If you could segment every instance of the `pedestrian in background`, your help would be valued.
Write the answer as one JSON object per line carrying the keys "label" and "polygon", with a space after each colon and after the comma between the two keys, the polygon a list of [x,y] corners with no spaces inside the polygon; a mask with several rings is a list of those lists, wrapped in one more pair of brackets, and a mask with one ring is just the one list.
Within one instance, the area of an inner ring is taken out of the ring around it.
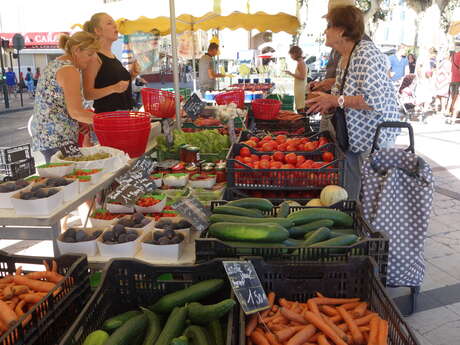
{"label": "pedestrian in background", "polygon": [[25,78],[25,80],[28,92],[29,92],[31,97],[33,97],[34,86],[33,82],[33,78],[32,71],[30,67],[28,67],[27,70]]}
{"label": "pedestrian in background", "polygon": [[8,68],[8,71],[5,73],[6,77],[6,81],[8,89],[9,95],[14,94],[16,98],[17,96],[17,95],[15,91],[17,83],[18,82],[17,79],[16,75],[12,68]]}
{"label": "pedestrian in background", "polygon": [[409,74],[413,74],[415,73],[416,65],[416,59],[415,55],[411,53],[412,54],[408,54],[407,59],[408,59],[409,69]]}
{"label": "pedestrian in background", "polygon": [[[408,60],[405,55],[406,55],[406,47],[402,44],[395,53],[389,57],[391,67],[390,68],[390,76],[392,81],[398,84],[398,83],[402,82],[403,77],[409,72],[408,67],[409,69],[409,64]],[[398,87],[399,89],[399,84]]]}
{"label": "pedestrian in background", "polygon": [[286,70],[286,73],[294,78],[294,89],[295,105],[297,112],[301,113],[305,111],[305,101],[306,87],[307,71],[308,69],[305,63],[303,56],[303,52],[301,48],[297,46],[292,46],[289,51],[289,54],[292,59],[297,62],[296,68],[294,73]]}
{"label": "pedestrian in background", "polygon": [[36,71],[33,77],[34,89],[37,87],[38,81],[40,77],[40,68],[38,67],[37,66]]}
{"label": "pedestrian in background", "polygon": [[434,73],[435,89],[435,109],[438,113],[443,115],[447,115],[447,108],[449,93],[449,89],[451,78],[451,62],[450,57],[447,51],[441,54],[441,58],[437,64],[437,67]]}
{"label": "pedestrian in background", "polygon": [[460,88],[460,45],[458,45],[452,55],[451,60],[451,72],[450,95],[450,104],[449,111],[451,118],[454,124],[460,109],[460,98],[458,97]]}

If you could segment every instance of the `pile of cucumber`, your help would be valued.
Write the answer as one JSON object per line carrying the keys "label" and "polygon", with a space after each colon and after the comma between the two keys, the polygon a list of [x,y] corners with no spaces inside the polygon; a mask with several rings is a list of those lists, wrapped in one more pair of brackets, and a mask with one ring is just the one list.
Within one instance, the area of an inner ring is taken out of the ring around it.
{"label": "pile of cucumber", "polygon": [[147,308],[140,307],[139,310],[131,310],[113,317],[104,322],[101,329],[90,333],[82,345],[205,345],[225,345],[225,339],[221,319],[232,310],[235,304],[234,299],[226,299],[216,304],[210,305],[202,305],[198,301],[212,295],[224,287],[224,279],[212,279],[197,283],[185,289],[163,296],[154,304]]}
{"label": "pile of cucumber", "polygon": [[248,247],[249,244],[255,247],[265,246],[270,247],[276,246],[297,247],[326,247],[349,246],[357,242],[359,238],[353,228],[353,217],[341,211],[327,208],[310,208],[297,211],[291,213],[289,202],[284,202],[279,206],[276,216],[266,216],[265,213],[273,213],[274,206],[269,200],[261,198],[244,198],[235,201],[231,201],[222,206],[215,207],[209,219],[211,224],[208,230],[208,236],[216,238],[234,246]]}

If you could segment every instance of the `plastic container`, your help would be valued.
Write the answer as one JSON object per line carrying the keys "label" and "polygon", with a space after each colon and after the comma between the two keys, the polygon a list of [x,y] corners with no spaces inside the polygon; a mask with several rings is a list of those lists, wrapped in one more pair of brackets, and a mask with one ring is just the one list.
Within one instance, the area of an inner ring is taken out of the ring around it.
{"label": "plastic container", "polygon": [[162,186],[163,182],[162,181],[163,175],[162,173],[158,173],[150,176],[150,179],[153,180],[157,188],[160,188]]}
{"label": "plastic container", "polygon": [[30,144],[26,144],[17,146],[9,147],[0,147],[0,164],[7,164],[32,158],[31,152],[31,148]]}
{"label": "plastic container", "polygon": [[147,88],[143,88],[141,91],[142,99],[145,111],[151,115],[155,117],[164,118],[170,118],[174,117],[175,113],[175,94],[172,92],[164,91],[157,89]]}
{"label": "plastic container", "polygon": [[244,90],[234,90],[236,91],[231,91],[223,93],[218,94],[215,96],[215,100],[218,105],[224,105],[232,103],[236,104],[238,108],[243,109],[244,107],[244,103],[245,97]]}
{"label": "plastic container", "polygon": [[272,120],[276,119],[281,107],[281,102],[277,100],[273,99],[254,99],[251,104],[252,104],[252,109],[255,119],[266,120]]}
{"label": "plastic container", "polygon": [[177,244],[165,245],[157,245],[144,242],[152,240],[154,231],[149,231],[142,236],[141,244],[142,252],[141,254],[144,258],[156,261],[163,261],[166,263],[172,263],[179,260],[183,253],[184,248],[186,240],[185,239],[181,242]]}
{"label": "plastic container", "polygon": [[[186,219],[180,216],[175,216],[177,217],[162,217],[158,219],[155,223],[154,227],[153,228],[154,231],[162,231],[165,229],[158,228],[156,227],[156,223],[157,223],[162,220],[170,220],[174,222],[177,222],[181,220],[182,220]],[[190,243],[191,241],[191,228],[189,227],[190,228],[175,229],[173,230],[184,235],[185,241],[185,242]]]}
{"label": "plastic container", "polygon": [[[144,217],[150,220],[150,222],[143,227],[142,228],[124,227],[128,230],[139,230],[143,232],[154,228],[155,222],[154,218],[150,217]],[[130,216],[125,216],[121,218],[116,220],[114,223],[114,226],[120,219],[130,217],[132,216]]]}
{"label": "plastic container", "polygon": [[[388,261],[389,240],[386,234],[373,230],[363,218],[360,205],[353,201],[345,201],[332,208],[345,212],[353,217],[353,227],[357,235],[362,238],[354,245],[343,247],[302,248],[292,247],[289,248],[283,245],[276,245],[251,247],[250,244],[242,246],[236,246],[214,238],[207,238],[208,234],[205,230],[199,239],[195,239],[196,249],[196,258],[197,262],[203,262],[217,257],[232,258],[246,256],[260,256],[268,260],[281,260],[286,262],[313,261],[343,261],[349,256],[360,256],[364,255],[372,257],[378,265],[380,278],[384,281],[386,280]],[[271,216],[276,216],[279,207],[275,207],[271,212],[264,213]],[[211,208],[227,203],[224,201],[212,202]],[[308,207],[291,207],[290,212],[306,209]]]}
{"label": "plastic container", "polygon": [[138,205],[134,205],[135,211],[141,213],[158,213],[162,212],[162,211],[166,205],[167,197],[164,195],[156,195],[155,198],[160,200],[160,202],[155,205],[148,207],[143,207]]}
{"label": "plastic container", "polygon": [[[255,269],[266,292],[275,292],[277,298],[285,298],[291,301],[306,302],[308,298],[316,297],[316,291],[327,297],[336,298],[353,298],[357,297],[369,303],[369,309],[378,313],[380,317],[388,321],[389,327],[388,344],[401,345],[419,345],[418,341],[392,300],[386,293],[384,287],[375,274],[376,268],[375,263],[370,257],[350,257],[346,262],[334,263],[301,262],[281,263],[268,263],[261,260],[251,259]],[[239,345],[247,344],[244,332],[246,324],[246,317],[240,308]]]}
{"label": "plastic container", "polygon": [[116,223],[116,221],[119,219],[115,218],[111,220],[106,220],[95,218],[90,216],[89,219],[89,220],[91,223],[92,227],[97,228],[106,228],[111,226]]}
{"label": "plastic container", "polygon": [[[193,284],[204,280],[218,278],[224,279],[225,286],[213,295],[200,301],[204,305],[217,303],[232,296],[231,290],[221,261],[217,260],[201,265],[184,266],[164,265],[151,265],[141,261],[125,259],[121,260],[112,260],[107,267],[103,275],[102,282],[92,297],[80,313],[78,318],[58,345],[81,345],[88,334],[100,328],[105,320],[115,315],[143,306],[150,305],[164,295],[181,290]],[[226,319],[226,327],[224,327],[225,345],[236,345],[238,336],[237,325],[234,320],[237,316],[237,308],[233,308],[233,312],[229,313]]]}
{"label": "plastic container", "polygon": [[199,180],[189,180],[189,186],[193,188],[202,188],[209,189],[213,187],[216,183],[216,175],[208,175],[208,177],[207,179]]}
{"label": "plastic container", "polygon": [[58,189],[59,192],[49,197],[40,199],[32,200],[23,200],[19,198],[20,193],[14,194],[11,198],[11,202],[15,211],[17,215],[40,216],[47,216],[54,212],[55,210],[63,204],[64,196],[64,192],[59,188],[44,188],[44,190],[53,189]]}
{"label": "plastic container", "polygon": [[172,187],[182,187],[186,186],[189,180],[189,174],[185,173],[172,173],[170,174],[165,174],[163,177],[163,183],[165,186]]}
{"label": "plastic container", "polygon": [[[96,185],[102,178],[104,174],[105,173],[103,169],[79,169],[77,170],[82,170],[89,173],[88,175],[78,175],[81,176],[89,176],[91,179],[91,185]],[[88,172],[92,170],[99,170],[98,172],[90,173]]]}
{"label": "plastic container", "polygon": [[64,163],[53,163],[51,164],[56,165],[58,166],[51,167],[47,167],[47,164],[41,165],[36,167],[38,174],[42,177],[62,177],[71,173],[74,169],[74,164]]}
{"label": "plastic container", "polygon": [[133,258],[140,249],[140,243],[141,237],[144,231],[139,229],[135,229],[139,236],[136,240],[119,244],[105,244],[102,239],[103,239],[103,234],[98,238],[96,242],[99,250],[100,256],[104,257],[113,258],[120,258],[124,257],[129,258]]}
{"label": "plastic container", "polygon": [[[62,240],[64,237],[64,233],[57,238],[57,244],[59,249],[62,254],[71,254],[69,253],[78,254],[84,254],[88,256],[96,256],[98,251],[97,245],[96,243],[97,239],[89,241],[71,243],[63,242]],[[90,234],[94,233],[96,231],[102,230],[103,232],[107,228],[97,228],[95,227],[93,228],[84,229],[85,233]]]}
{"label": "plastic container", "polygon": [[65,202],[69,202],[74,200],[79,193],[80,189],[79,184],[79,180],[70,179],[66,179],[69,181],[73,181],[71,183],[65,186],[59,187],[62,190],[63,194],[63,201]]}
{"label": "plastic container", "polygon": [[6,209],[10,209],[14,208],[13,203],[12,205],[11,197],[19,192],[24,191],[30,187],[30,185],[27,186],[22,188],[14,191],[12,192],[4,193],[0,193],[0,209],[4,208]]}
{"label": "plastic container", "polygon": [[[31,321],[24,326],[17,324],[0,337],[0,344],[5,345],[18,344],[36,345],[53,344],[58,342],[73,323],[86,303],[91,293],[89,282],[89,270],[86,256],[68,255],[63,255],[53,259],[57,262],[59,273],[65,276],[64,280],[59,283],[49,294],[45,296],[42,303],[36,304],[22,317],[27,318],[31,316]],[[0,251],[0,275],[3,277],[9,274],[13,274],[18,266],[26,267],[30,264],[37,265],[36,271],[44,271],[43,260],[47,261],[51,267],[51,257],[21,256]]]}
{"label": "plastic container", "polygon": [[133,213],[134,211],[134,207],[132,206],[128,206],[116,204],[108,202],[106,204],[106,209],[111,213]]}

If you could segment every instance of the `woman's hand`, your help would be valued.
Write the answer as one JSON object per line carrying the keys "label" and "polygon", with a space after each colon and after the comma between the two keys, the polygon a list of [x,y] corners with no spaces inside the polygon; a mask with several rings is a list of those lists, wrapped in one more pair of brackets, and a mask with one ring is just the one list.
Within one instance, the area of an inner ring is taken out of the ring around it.
{"label": "woman's hand", "polygon": [[140,73],[140,64],[136,61],[138,60],[134,61],[133,66],[131,70],[131,78],[134,80]]}
{"label": "woman's hand", "polygon": [[127,90],[128,87],[130,82],[128,81],[123,80],[111,86],[112,88],[113,93],[122,93]]}
{"label": "woman's hand", "polygon": [[289,74],[287,75],[293,76],[293,73],[287,70],[285,70],[284,73]]}
{"label": "woman's hand", "polygon": [[332,109],[338,107],[338,97],[333,95],[328,94],[323,92],[313,92],[311,95],[315,97],[306,101],[306,105],[308,106],[307,114],[319,112],[322,114],[328,113]]}

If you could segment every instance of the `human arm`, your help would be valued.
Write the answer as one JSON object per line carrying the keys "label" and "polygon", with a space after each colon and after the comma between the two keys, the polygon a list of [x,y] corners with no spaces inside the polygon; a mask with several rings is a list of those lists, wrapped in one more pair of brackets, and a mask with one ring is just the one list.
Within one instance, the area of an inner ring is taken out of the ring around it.
{"label": "human arm", "polygon": [[96,57],[90,61],[87,68],[83,72],[83,91],[85,99],[90,100],[96,100],[107,96],[113,93],[123,93],[127,89],[129,85],[129,81],[123,80],[115,84],[102,88],[95,88],[95,83],[96,77],[101,65],[100,60]]}
{"label": "human arm", "polygon": [[133,66],[130,72],[131,78],[131,80],[134,80],[140,73],[140,68],[139,64],[136,59],[136,61],[134,61]]}
{"label": "human arm", "polygon": [[223,74],[218,73],[214,72],[214,70],[210,68],[208,70],[208,77],[211,79],[222,78],[226,76]]}
{"label": "human arm", "polygon": [[291,71],[286,71],[286,73],[298,80],[306,80],[307,68],[305,64],[306,63],[298,63],[297,68],[295,73],[289,72]]}
{"label": "human arm", "polygon": [[327,91],[331,90],[336,80],[336,78],[330,78],[320,81],[314,81],[310,83],[310,88],[311,86],[312,91]]}
{"label": "human arm", "polygon": [[56,78],[57,82],[62,88],[64,92],[64,97],[66,105],[67,110],[71,118],[80,122],[89,124],[93,124],[93,113],[84,109],[80,91],[81,89],[80,74],[76,68],[72,66],[62,67],[56,74]]}
{"label": "human arm", "polygon": [[[317,96],[306,101],[306,105],[309,106],[307,113],[314,113],[319,112],[323,114],[329,112],[333,109],[339,107],[339,96],[335,95],[328,94],[323,92],[313,92],[312,95]],[[358,95],[356,96],[344,96],[344,108],[351,108],[361,110],[373,110],[366,102],[362,95]]]}

